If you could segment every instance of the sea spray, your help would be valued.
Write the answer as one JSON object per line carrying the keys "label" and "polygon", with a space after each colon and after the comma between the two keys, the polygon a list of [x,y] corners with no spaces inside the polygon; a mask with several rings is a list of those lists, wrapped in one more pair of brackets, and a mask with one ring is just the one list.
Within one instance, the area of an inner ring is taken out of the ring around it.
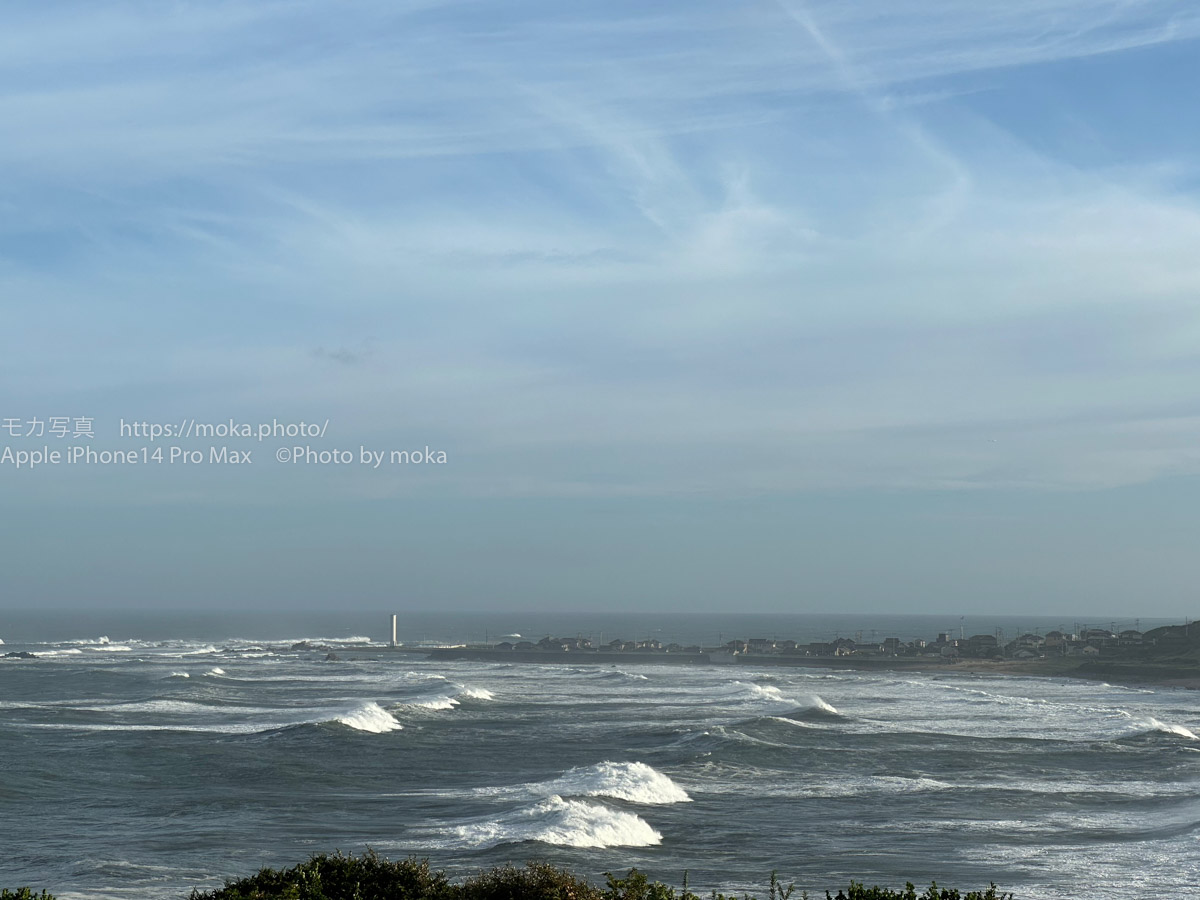
{"label": "sea spray", "polygon": [[557,779],[546,783],[545,787],[557,794],[609,797],[641,804],[672,804],[692,801],[689,795],[667,776],[642,762],[619,762],[605,761],[592,766],[573,769]]}
{"label": "sea spray", "polygon": [[516,794],[530,796],[560,795],[570,797],[606,797],[646,805],[662,805],[691,802],[689,795],[668,776],[641,762],[624,762],[604,761],[590,766],[573,768],[556,778],[540,782],[532,782],[519,785],[478,789],[477,793],[485,795],[505,795]]}
{"label": "sea spray", "polygon": [[1187,738],[1191,740],[1200,740],[1198,736],[1188,728],[1180,725],[1169,723],[1165,723],[1153,717],[1149,717],[1145,725],[1151,730],[1167,734],[1171,734]]}
{"label": "sea spray", "polygon": [[399,730],[403,727],[391,714],[374,702],[367,702],[337,718],[336,722],[356,730],[371,733],[384,733]]}
{"label": "sea spray", "polygon": [[539,803],[488,819],[455,826],[451,832],[462,845],[482,849],[508,843],[532,841],[573,848],[644,847],[661,844],[662,836],[644,820],[634,814],[600,804],[553,795]]}

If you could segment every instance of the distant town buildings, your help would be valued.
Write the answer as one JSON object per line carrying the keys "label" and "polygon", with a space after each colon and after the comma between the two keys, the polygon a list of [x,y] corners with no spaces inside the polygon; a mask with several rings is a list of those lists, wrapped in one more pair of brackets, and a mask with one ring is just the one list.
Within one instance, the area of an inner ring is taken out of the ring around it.
{"label": "distant town buildings", "polygon": [[947,660],[966,659],[1032,659],[1056,656],[1135,656],[1148,650],[1157,642],[1136,629],[1114,630],[1115,628],[1081,627],[1072,632],[1053,630],[1043,635],[1032,632],[1023,632],[1008,640],[999,628],[994,634],[984,633],[955,637],[952,632],[940,632],[934,641],[923,639],[903,640],[897,637],[866,641],[839,636],[831,640],[801,644],[794,640],[762,637],[729,640],[718,646],[706,647],[663,642],[659,639],[629,640],[617,638],[597,646],[586,636],[552,637],[548,635],[535,643],[528,641],[497,643],[491,649],[499,651],[573,653],[620,653],[707,654],[711,661],[751,660],[757,657],[787,656],[792,657],[918,658]]}

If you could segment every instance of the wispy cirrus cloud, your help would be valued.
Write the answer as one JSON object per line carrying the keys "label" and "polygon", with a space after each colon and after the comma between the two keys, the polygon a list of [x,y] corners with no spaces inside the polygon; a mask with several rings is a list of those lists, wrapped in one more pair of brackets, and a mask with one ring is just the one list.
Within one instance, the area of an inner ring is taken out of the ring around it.
{"label": "wispy cirrus cloud", "polygon": [[[481,461],[457,485],[464,492],[767,492],[831,487],[1093,487],[1135,482],[1195,469],[1196,409],[1200,216],[1194,193],[1156,172],[1196,162],[1133,154],[1120,168],[1079,165],[1019,111],[1001,122],[977,99],[1005,93],[1014,74],[1035,66],[1130,66],[1128,50],[1174,46],[1200,36],[1200,14],[1167,2],[1023,1],[983,10],[969,2],[833,3],[788,1],[748,5],[520,4],[500,10],[467,3],[176,4],[166,9],[87,3],[65,18],[34,5],[8,7],[0,58],[0,118],[13,125],[0,162],[15,177],[0,188],[0,281],[11,326],[35,339],[0,362],[6,393],[32,402],[69,396],[85,379],[97,410],[116,409],[132,395],[164,409],[183,395],[195,411],[337,408],[348,434],[401,418],[410,429],[447,436]],[[1182,91],[1135,67],[1134,91]],[[1061,95],[1089,108],[1087,86],[1066,82]]]}

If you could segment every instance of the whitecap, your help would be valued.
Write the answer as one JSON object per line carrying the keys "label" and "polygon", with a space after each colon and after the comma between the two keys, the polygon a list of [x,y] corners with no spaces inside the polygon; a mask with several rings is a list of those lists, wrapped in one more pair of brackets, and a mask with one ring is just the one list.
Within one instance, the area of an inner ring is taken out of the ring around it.
{"label": "whitecap", "polygon": [[403,727],[391,714],[374,702],[367,702],[337,718],[336,722],[357,730],[372,733],[384,733],[398,730]]}
{"label": "whitecap", "polygon": [[493,819],[456,826],[452,832],[463,845],[479,848],[495,847],[501,844],[534,841],[560,846],[579,848],[644,847],[661,844],[662,836],[644,820],[634,814],[591,802],[564,799],[560,796],[554,795],[532,806],[516,810]]}
{"label": "whitecap", "polygon": [[1194,740],[1200,740],[1196,734],[1184,726],[1170,723],[1165,723],[1150,716],[1145,724],[1149,729],[1168,734],[1172,734]]}
{"label": "whitecap", "polygon": [[226,671],[219,667],[214,667],[205,673],[206,676],[222,676],[226,675]]}
{"label": "whitecap", "polygon": [[606,761],[590,766],[573,768],[557,778],[542,782],[533,782],[519,785],[478,789],[476,793],[493,796],[514,794],[538,797],[550,795],[605,797],[649,805],[661,805],[692,801],[687,793],[666,775],[641,762],[621,762]]}
{"label": "whitecap", "polygon": [[816,709],[836,715],[840,715],[839,711],[833,706],[817,695],[812,696],[813,705]]}
{"label": "whitecap", "polygon": [[165,677],[170,678],[190,678],[189,673],[180,671],[172,671]]}
{"label": "whitecap", "polygon": [[220,652],[214,645],[209,644],[201,648],[184,652],[179,655],[183,656],[200,655],[205,655]]}
{"label": "whitecap", "polygon": [[739,693],[752,702],[793,703],[798,702],[791,698],[787,697],[775,685],[736,681],[734,684]]}
{"label": "whitecap", "polygon": [[420,700],[414,700],[406,701],[405,705],[432,710],[444,710],[451,709],[460,705],[458,700],[453,697],[442,696]]}
{"label": "whitecap", "polygon": [[[494,694],[485,688],[469,687],[458,684],[448,683],[437,687],[438,692],[420,695],[400,701],[404,706],[432,710],[449,710],[461,705],[459,698],[490,701],[495,699]],[[428,679],[446,681],[444,676],[421,675],[409,672],[409,675]]]}
{"label": "whitecap", "polygon": [[619,762],[605,761],[592,766],[572,769],[559,778],[544,784],[545,789],[557,794],[611,797],[641,804],[669,804],[692,801],[689,795],[669,777],[642,762]]}
{"label": "whitecap", "polygon": [[784,717],[772,716],[767,718],[772,721],[799,728],[814,729],[820,727],[801,720]]}
{"label": "whitecap", "polygon": [[839,779],[813,788],[801,789],[799,793],[803,796],[818,797],[847,797],[878,794],[887,794],[933,792],[952,790],[954,785],[924,776],[913,777],[897,776],[866,776],[868,777]]}
{"label": "whitecap", "polygon": [[239,644],[264,644],[290,647],[299,644],[319,645],[324,644],[372,644],[372,639],[367,636],[352,636],[348,637],[308,637],[271,639],[259,641],[246,638],[233,638],[228,642]]}
{"label": "whitecap", "polygon": [[119,703],[97,704],[82,706],[82,708],[94,711],[122,713],[145,713],[175,715],[190,715],[233,714],[237,715],[258,714],[271,715],[280,712],[274,708],[260,707],[228,706],[183,700],[155,699]]}

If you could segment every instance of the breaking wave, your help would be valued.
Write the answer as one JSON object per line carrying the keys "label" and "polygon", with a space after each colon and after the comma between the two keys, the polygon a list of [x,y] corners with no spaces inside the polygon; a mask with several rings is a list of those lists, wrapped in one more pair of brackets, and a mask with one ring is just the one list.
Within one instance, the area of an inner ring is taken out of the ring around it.
{"label": "breaking wave", "polygon": [[605,761],[592,766],[572,769],[559,778],[546,783],[543,788],[556,794],[608,797],[641,804],[671,804],[691,801],[690,796],[669,777],[641,762],[619,762]]}
{"label": "breaking wave", "polygon": [[226,671],[219,667],[215,667],[204,673],[207,676],[222,676],[226,675]]}
{"label": "breaking wave", "polygon": [[181,656],[204,655],[221,652],[218,648],[211,644],[195,650],[185,651],[180,654]]}
{"label": "breaking wave", "polygon": [[735,695],[755,704],[767,703],[780,703],[797,704],[796,700],[786,696],[774,685],[749,682],[735,681],[733,685],[735,689]]}
{"label": "breaking wave", "polygon": [[334,720],[338,723],[356,730],[372,733],[385,733],[402,729],[402,725],[388,712],[374,702],[368,702]]}
{"label": "breaking wave", "polygon": [[797,722],[814,721],[846,721],[847,717],[833,706],[819,696],[813,695],[811,699],[811,705],[803,706],[784,714],[783,718]]}
{"label": "breaking wave", "polygon": [[579,848],[644,847],[659,845],[662,835],[637,815],[592,802],[565,799],[556,794],[535,805],[504,814],[494,819],[457,826],[452,830],[455,837],[465,845],[477,848],[495,847],[502,844],[534,841],[560,846]]}
{"label": "breaking wave", "polygon": [[479,789],[477,793],[488,795],[503,795],[516,794],[537,796],[560,795],[571,797],[606,797],[646,805],[664,805],[691,801],[689,795],[667,776],[642,762],[621,762],[605,761],[591,766],[574,768],[557,778],[542,782],[533,782],[520,785]]}
{"label": "breaking wave", "polygon": [[426,699],[406,701],[406,705],[431,710],[444,710],[453,708],[460,705],[458,700],[452,696],[438,696]]}
{"label": "breaking wave", "polygon": [[1188,728],[1180,725],[1169,723],[1165,723],[1153,717],[1149,717],[1146,721],[1141,723],[1146,729],[1143,733],[1147,733],[1156,732],[1175,735],[1192,740],[1200,740],[1198,736]]}
{"label": "breaking wave", "polygon": [[455,684],[450,684],[443,687],[439,693],[422,695],[402,701],[404,705],[417,708],[432,710],[448,710],[461,705],[460,698],[489,701],[494,699],[494,694],[485,688],[466,687]]}

